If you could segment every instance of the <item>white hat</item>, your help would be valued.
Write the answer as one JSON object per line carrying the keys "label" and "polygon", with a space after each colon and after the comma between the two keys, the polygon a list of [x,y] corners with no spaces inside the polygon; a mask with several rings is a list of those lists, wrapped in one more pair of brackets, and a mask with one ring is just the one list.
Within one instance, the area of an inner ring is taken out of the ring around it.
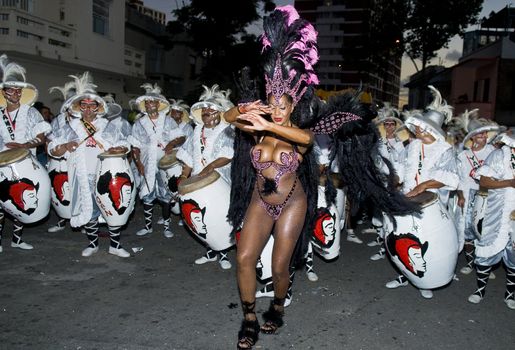
{"label": "white hat", "polygon": [[442,100],[441,95],[437,89],[432,86],[428,86],[434,97],[434,99],[431,104],[426,107],[426,111],[423,113],[415,113],[408,117],[405,122],[406,126],[415,134],[415,127],[418,126],[428,132],[436,139],[445,141],[446,135],[442,128],[442,125],[447,123],[452,117],[452,107]]}
{"label": "white hat", "polygon": [[186,123],[190,123],[189,111],[190,107],[181,100],[169,99],[170,105],[170,110],[176,110],[182,112],[182,121]]}
{"label": "white hat", "polygon": [[381,137],[386,138],[386,131],[384,127],[383,123],[388,120],[396,122],[395,128],[396,130],[400,128],[404,123],[399,117],[400,114],[398,110],[390,105],[389,103],[385,103],[384,107],[378,110],[378,115],[373,121],[380,133]]}
{"label": "white hat", "polygon": [[121,114],[123,109],[120,105],[116,103],[112,95],[108,94],[103,97],[108,107],[108,112],[105,117],[109,120],[115,119],[117,117]]}
{"label": "white hat", "polygon": [[156,84],[153,85],[149,83],[146,83],[140,86],[146,91],[144,95],[140,96],[136,99],[135,103],[140,112],[146,112],[145,105],[145,100],[158,100],[159,102],[158,111],[160,112],[165,110],[169,108],[170,103],[166,99],[161,93],[161,88]]}
{"label": "white hat", "polygon": [[[32,105],[36,100],[38,96],[38,91],[35,86],[29,83],[25,82],[25,69],[17,63],[12,62],[8,63],[8,57],[4,54],[0,56],[0,68],[2,71],[2,81],[0,84],[0,89],[9,88],[22,88],[22,94],[20,100],[20,104],[25,105]],[[7,102],[2,94],[0,94],[0,106],[6,106]]]}
{"label": "white hat", "polygon": [[78,76],[70,75],[75,81],[76,94],[70,99],[69,104],[70,105],[69,110],[74,117],[81,118],[80,101],[85,99],[89,99],[93,100],[97,102],[99,106],[97,113],[97,117],[101,117],[105,115],[108,111],[108,107],[105,101],[99,96],[95,90],[98,87],[92,83],[92,78],[89,72],[84,72],[82,76]]}
{"label": "white hat", "polygon": [[492,142],[498,134],[506,129],[505,127],[501,127],[496,123],[494,121],[483,118],[478,118],[478,109],[474,109],[470,111],[467,110],[458,117],[461,122],[461,126],[467,133],[463,141],[464,147],[469,148],[472,146],[472,137],[483,132],[487,132],[487,143]]}
{"label": "white hat", "polygon": [[211,89],[204,85],[203,84],[204,92],[200,97],[199,101],[191,107],[190,112],[196,124],[203,125],[201,114],[202,108],[209,108],[218,111],[222,113],[221,122],[227,123],[223,117],[223,113],[227,111],[234,106],[229,99],[229,96],[232,90],[219,90],[219,86],[216,84],[211,87]]}
{"label": "white hat", "polygon": [[51,93],[58,91],[62,94],[64,101],[60,109],[60,113],[65,113],[70,107],[70,103],[72,99],[72,97],[76,95],[76,90],[75,81],[68,81],[63,87],[55,86],[50,88],[49,91]]}
{"label": "white hat", "polygon": [[513,134],[506,132],[504,132],[500,135],[499,136],[498,141],[503,143],[512,148],[515,148],[515,138]]}

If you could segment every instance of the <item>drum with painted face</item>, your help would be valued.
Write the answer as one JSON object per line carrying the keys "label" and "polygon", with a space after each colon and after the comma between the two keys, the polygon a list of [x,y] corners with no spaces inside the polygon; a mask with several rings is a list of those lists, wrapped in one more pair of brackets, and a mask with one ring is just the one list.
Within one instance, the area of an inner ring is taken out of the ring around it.
{"label": "drum with painted face", "polygon": [[113,227],[122,226],[126,224],[129,216],[134,208],[136,193],[134,182],[134,177],[128,159],[128,152],[116,153],[105,152],[98,155],[99,159],[96,172],[95,193],[95,200],[107,224]]}
{"label": "drum with painted face", "polygon": [[0,201],[5,211],[24,224],[34,223],[44,218],[48,215],[50,208],[50,180],[46,170],[31,154],[27,149],[14,149],[0,152]]}
{"label": "drum with painted face", "polygon": [[235,244],[231,236],[232,227],[228,222],[226,217],[229,209],[230,193],[230,186],[220,176],[218,172],[214,171],[205,176],[194,176],[180,182],[178,187],[182,218],[190,230],[194,234],[204,242],[212,249],[216,251],[227,249]]}
{"label": "drum with painted face", "polygon": [[482,229],[482,224],[487,210],[488,194],[488,190],[480,189],[476,194],[473,200],[472,222],[475,235],[477,239],[481,239]]}
{"label": "drum with painted face", "polygon": [[[339,256],[340,250],[341,222],[339,210],[336,205],[332,204],[328,207],[325,198],[325,183],[328,179],[324,176],[320,178],[318,190],[318,199],[316,215],[313,232],[311,239],[313,245],[313,249],[325,259],[330,260]],[[336,188],[338,188],[337,184],[332,177],[331,179]],[[337,195],[336,201],[340,200],[343,201],[343,197],[339,199]],[[344,207],[339,208],[343,211]],[[340,194],[343,195],[343,190]]]}
{"label": "drum with painted face", "polygon": [[454,224],[450,216],[438,199],[437,194],[430,192],[424,192],[412,199],[421,205],[422,209],[421,214],[394,216],[397,223],[397,228],[394,232],[389,222],[385,240],[386,249],[392,260],[413,285],[422,289],[431,289],[443,286],[450,282],[453,277],[458,255],[458,238]]}
{"label": "drum with painted face", "polygon": [[71,204],[70,206],[71,196],[70,185],[68,179],[68,171],[66,158],[55,158],[50,156],[47,166],[52,188],[51,193],[51,202],[52,206],[60,218],[69,219],[71,218]]}
{"label": "drum with painted face", "polygon": [[181,163],[177,160],[176,156],[176,152],[175,150],[171,153],[163,156],[158,163],[159,175],[161,178],[162,183],[166,185],[167,191],[174,197],[177,195],[178,187],[177,181],[182,173],[182,168]]}

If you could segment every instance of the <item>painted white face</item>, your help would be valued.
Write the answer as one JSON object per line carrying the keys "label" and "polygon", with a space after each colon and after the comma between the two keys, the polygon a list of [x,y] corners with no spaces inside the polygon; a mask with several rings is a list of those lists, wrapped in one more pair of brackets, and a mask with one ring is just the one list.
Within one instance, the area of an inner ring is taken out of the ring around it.
{"label": "painted white face", "polygon": [[25,190],[22,195],[22,199],[25,207],[25,210],[30,209],[36,209],[37,207],[38,202],[36,190],[35,189],[33,190]]}
{"label": "painted white face", "polygon": [[65,181],[62,186],[63,199],[66,200],[70,200],[71,196],[70,186],[68,181]]}
{"label": "painted white face", "polygon": [[333,239],[334,241],[335,233],[334,220],[332,219],[327,219],[329,220],[324,220],[322,224],[322,227],[326,242],[331,242]]}
{"label": "painted white face", "polygon": [[408,254],[410,263],[413,267],[413,270],[416,271],[426,272],[426,263],[424,259],[423,258],[421,249],[417,247],[410,247],[408,250]]}
{"label": "painted white face", "polygon": [[131,186],[129,185],[123,185],[121,189],[121,196],[120,207],[128,207],[130,202],[132,191]]}
{"label": "painted white face", "polygon": [[205,224],[203,221],[203,216],[201,212],[196,211],[192,211],[190,215],[192,223],[196,232],[199,234],[207,234],[207,229]]}

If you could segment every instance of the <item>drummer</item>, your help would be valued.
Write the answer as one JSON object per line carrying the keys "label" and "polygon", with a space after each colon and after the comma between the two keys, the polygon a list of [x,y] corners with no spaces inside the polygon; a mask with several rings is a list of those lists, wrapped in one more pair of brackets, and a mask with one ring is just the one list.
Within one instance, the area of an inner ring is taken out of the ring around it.
{"label": "drummer", "polygon": [[[402,157],[404,153],[404,143],[396,131],[401,130],[404,124],[399,117],[400,115],[399,111],[386,103],[384,107],[378,110],[378,115],[374,120],[375,125],[377,126],[380,133],[379,148],[380,155],[391,163],[394,171],[399,174],[402,163]],[[372,224],[377,235],[376,239],[366,244],[369,246],[379,246],[379,251],[369,258],[374,261],[386,258],[386,250],[384,246],[384,237],[382,213],[377,212],[372,219]],[[384,166],[386,172],[390,171]]]}
{"label": "drummer", "polygon": [[141,178],[139,189],[139,196],[143,202],[145,226],[136,233],[140,237],[153,232],[152,225],[153,204],[156,199],[161,203],[164,222],[164,236],[169,239],[174,235],[170,226],[170,207],[171,195],[167,190],[167,184],[162,182],[158,174],[158,162],[165,154],[169,154],[176,148],[184,143],[185,135],[172,118],[167,118],[170,104],[162,94],[159,85],[144,84],[145,94],[137,98],[135,103],[143,115],[135,122],[129,139],[133,149],[133,158]]}
{"label": "drummer", "polygon": [[[399,177],[402,184],[402,188],[407,197],[414,197],[426,191],[436,192],[441,202],[446,203],[449,191],[457,188],[459,180],[454,152],[452,146],[445,141],[445,134],[441,126],[452,117],[452,107],[442,101],[440,94],[434,87],[429,86],[435,98],[423,114],[412,114],[405,122],[406,126],[414,133],[416,138],[406,148],[405,153],[406,157],[403,161],[403,165],[399,167]],[[409,285],[406,276],[401,275],[385,284],[390,289]],[[422,297],[429,299],[433,297],[432,290],[419,289]]]}
{"label": "drummer", "polygon": [[[53,118],[51,122],[52,131],[47,137],[47,144],[55,138],[59,136],[64,127],[68,124],[72,116],[69,111],[70,102],[72,98],[76,93],[75,85],[75,81],[73,80],[68,82],[62,87],[52,87],[48,90],[51,92],[58,91],[63,95],[64,101],[60,109],[60,112],[57,117]],[[47,232],[52,233],[58,232],[64,230],[66,226],[67,219],[59,217],[57,214],[58,220],[57,224],[52,226],[48,228]],[[59,189],[60,193],[64,192],[60,189]],[[53,180],[51,185],[54,186]]]}
{"label": "drummer", "polygon": [[460,179],[460,183],[458,187],[457,196],[458,215],[456,225],[460,241],[460,247],[464,241],[464,248],[467,265],[461,268],[460,272],[464,274],[469,274],[473,271],[474,253],[475,248],[474,243],[475,235],[472,218],[474,198],[479,188],[479,180],[476,175],[477,170],[483,165],[484,161],[495,148],[491,143],[500,131],[500,127],[493,121],[483,118],[477,118],[478,108],[469,112],[465,111],[459,118],[460,124],[467,133],[463,141],[464,150],[458,154],[458,168]]}
{"label": "drummer", "polygon": [[[50,132],[51,128],[50,124],[44,121],[42,116],[32,105],[37,98],[38,94],[36,87],[29,83],[25,82],[25,69],[21,66],[13,62],[9,63],[6,55],[0,56],[0,68],[2,71],[2,81],[0,84],[0,112],[2,116],[2,122],[0,122],[0,151],[19,148],[29,149],[35,157],[37,147],[45,144],[45,135]],[[33,246],[23,241],[22,238],[23,224],[14,218],[13,238],[12,238],[11,247],[27,250],[33,249]],[[2,252],[1,239],[3,224],[3,209],[0,208],[1,217],[0,222],[0,252]]]}
{"label": "drummer", "polygon": [[[72,191],[71,204],[72,210],[70,223],[72,227],[80,227],[85,225],[85,230],[90,244],[82,252],[82,256],[87,257],[98,252],[98,219],[101,213],[94,199],[96,170],[99,154],[105,152],[128,152],[129,143],[122,137],[120,130],[113,128],[108,128],[108,119],[102,118],[107,112],[107,103],[95,92],[96,86],[92,83],[90,74],[86,71],[81,77],[74,76],[76,88],[76,94],[70,102],[70,111],[73,117],[64,127],[61,134],[50,142],[48,146],[49,154],[54,157],[66,157],[68,165],[69,180],[72,185]],[[113,255],[125,258],[131,255],[120,245],[120,236],[121,228],[108,226],[110,237],[110,246],[108,252]]]}
{"label": "drummer", "polygon": [[477,290],[469,296],[468,301],[475,304],[479,303],[484,298],[491,268],[502,260],[506,268],[506,288],[504,300],[508,308],[515,310],[515,236],[514,227],[510,220],[515,208],[515,139],[513,135],[503,134],[500,139],[504,144],[503,148],[494,150],[486,159],[483,165],[478,170],[475,176],[480,178],[480,188],[488,190],[487,206],[482,225],[481,236],[475,242],[475,258],[474,262],[477,276]]}
{"label": "drummer", "polygon": [[[211,88],[204,86],[205,91],[200,97],[198,102],[193,105],[190,110],[196,124],[193,134],[186,142],[183,147],[178,150],[177,154],[177,158],[184,163],[183,171],[180,178],[187,178],[193,175],[207,175],[213,171],[217,171],[226,182],[230,184],[230,164],[233,154],[234,132],[232,128],[222,117],[222,113],[234,106],[228,98],[230,91],[220,91],[217,84]],[[226,251],[217,252],[208,248],[208,250],[205,255],[195,260],[195,264],[203,264],[217,260],[217,254],[220,254],[219,264],[224,269],[230,269],[232,265],[228,260]],[[225,216],[219,220],[226,220]],[[226,235],[230,235],[229,231]]]}

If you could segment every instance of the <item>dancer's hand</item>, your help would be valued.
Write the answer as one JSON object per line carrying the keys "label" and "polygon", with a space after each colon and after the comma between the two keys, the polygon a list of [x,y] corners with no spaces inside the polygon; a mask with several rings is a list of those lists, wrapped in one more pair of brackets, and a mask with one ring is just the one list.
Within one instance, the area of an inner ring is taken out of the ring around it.
{"label": "dancer's hand", "polygon": [[260,131],[269,130],[270,128],[270,122],[266,121],[259,113],[255,112],[248,112],[248,113],[240,115],[237,119],[241,121],[242,120],[246,122],[250,123],[250,125],[246,124],[242,126],[243,129],[248,130],[255,130]]}
{"label": "dancer's hand", "polygon": [[238,107],[238,112],[241,114],[245,114],[251,112],[256,112],[260,114],[270,114],[272,110],[271,107],[262,103],[261,100],[257,100],[252,102],[239,104]]}

